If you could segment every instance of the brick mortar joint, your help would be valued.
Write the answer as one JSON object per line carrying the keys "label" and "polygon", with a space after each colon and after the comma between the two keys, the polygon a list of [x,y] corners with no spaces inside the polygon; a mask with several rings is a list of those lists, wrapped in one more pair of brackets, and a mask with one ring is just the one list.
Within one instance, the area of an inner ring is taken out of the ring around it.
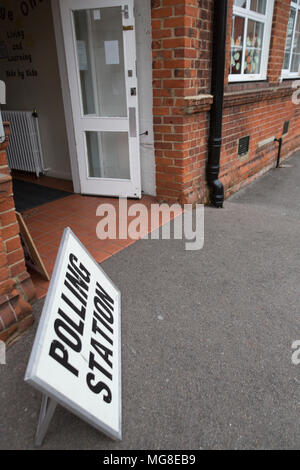
{"label": "brick mortar joint", "polygon": [[[8,183],[6,182],[11,182],[12,180],[12,176],[4,173],[0,173],[0,185],[3,184]],[[5,165],[0,167],[1,168],[7,167],[7,165]]]}
{"label": "brick mortar joint", "polygon": [[17,287],[23,298],[27,303],[29,301],[28,297],[25,292],[23,288],[22,287],[22,282],[20,282],[19,280],[15,282],[17,282]]}
{"label": "brick mortar joint", "polygon": [[[27,308],[32,309],[31,305],[30,305],[28,297],[22,287],[22,282],[17,280],[16,284],[11,290],[10,294],[6,294],[1,297],[2,301],[0,307],[0,333],[8,329],[14,325],[17,325],[21,320],[19,319],[15,309],[12,303],[12,299],[16,299],[16,305],[18,305],[21,298],[21,305],[23,305],[22,312],[20,313],[25,313]],[[1,308],[6,304],[10,309],[12,313],[14,318],[14,322],[9,325],[5,325],[4,321],[3,321],[1,313]],[[33,314],[29,312],[24,318]],[[18,279],[16,278],[12,278],[13,280]]]}
{"label": "brick mortar joint", "polygon": [[213,96],[212,94],[198,94],[200,95],[188,96],[184,96],[184,100],[189,101],[195,103],[197,103],[205,101],[213,102],[214,97]]}
{"label": "brick mortar joint", "polygon": [[[6,243],[5,244],[10,241],[15,239],[16,238],[20,237],[20,235],[18,234],[13,236],[9,238],[8,238],[2,242]],[[2,228],[1,226],[0,228]]]}
{"label": "brick mortar joint", "polygon": [[0,214],[3,215],[10,213],[15,211],[15,208],[13,207],[7,210],[3,211],[2,210]]}
{"label": "brick mortar joint", "polygon": [[[7,256],[13,254],[17,252],[19,252],[23,250],[22,246],[19,247],[13,250],[8,253],[6,253]],[[11,264],[10,266],[12,266]]]}
{"label": "brick mortar joint", "polygon": [[[17,224],[17,221],[15,221],[9,224],[5,225],[0,224],[0,226],[2,229],[6,229],[13,226]],[[0,212],[0,215],[2,215],[2,212]]]}
{"label": "brick mortar joint", "polygon": [[211,108],[212,103],[201,103],[203,104],[198,104],[191,106],[185,107],[184,110],[184,114],[187,116],[195,114],[203,113],[208,112],[212,109]]}
{"label": "brick mortar joint", "polygon": [[12,305],[10,300],[9,299],[8,304],[9,306],[15,319],[15,322],[19,321],[18,320],[15,310]]}

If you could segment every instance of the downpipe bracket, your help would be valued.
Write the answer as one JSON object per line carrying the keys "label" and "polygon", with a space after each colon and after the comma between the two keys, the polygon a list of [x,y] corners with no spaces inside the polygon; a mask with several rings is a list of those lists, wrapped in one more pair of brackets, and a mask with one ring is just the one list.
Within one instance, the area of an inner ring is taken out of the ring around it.
{"label": "downpipe bracket", "polygon": [[282,150],[282,140],[283,140],[281,136],[280,138],[276,138],[275,137],[274,142],[278,142],[279,146],[278,144],[278,153],[277,157],[276,168],[280,168],[281,148]]}

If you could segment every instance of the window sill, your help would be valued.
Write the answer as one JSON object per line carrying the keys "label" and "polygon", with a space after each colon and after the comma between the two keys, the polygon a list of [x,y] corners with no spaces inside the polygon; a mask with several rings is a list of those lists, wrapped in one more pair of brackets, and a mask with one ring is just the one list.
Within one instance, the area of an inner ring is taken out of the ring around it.
{"label": "window sill", "polygon": [[237,83],[253,83],[262,81],[266,81],[266,77],[264,76],[258,75],[260,76],[250,75],[245,75],[241,77],[238,75],[229,75],[228,78],[228,82],[232,84]]}
{"label": "window sill", "polygon": [[287,81],[294,80],[292,81],[300,80],[300,76],[298,75],[294,75],[296,76],[282,76],[279,78],[283,81]]}

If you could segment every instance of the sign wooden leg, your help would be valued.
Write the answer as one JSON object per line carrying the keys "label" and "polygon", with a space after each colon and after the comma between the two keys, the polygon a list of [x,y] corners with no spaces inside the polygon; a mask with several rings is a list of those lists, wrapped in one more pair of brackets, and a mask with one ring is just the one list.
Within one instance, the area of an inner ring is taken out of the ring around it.
{"label": "sign wooden leg", "polygon": [[46,395],[43,395],[37,430],[35,438],[35,445],[39,447],[42,445],[44,439],[57,405],[57,403]]}

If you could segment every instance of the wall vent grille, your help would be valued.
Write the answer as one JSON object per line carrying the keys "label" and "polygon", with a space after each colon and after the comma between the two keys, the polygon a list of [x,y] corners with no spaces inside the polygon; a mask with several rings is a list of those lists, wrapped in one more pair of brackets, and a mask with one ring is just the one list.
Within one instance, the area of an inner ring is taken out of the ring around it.
{"label": "wall vent grille", "polygon": [[284,122],[283,131],[283,135],[288,133],[289,129],[290,121],[286,121]]}
{"label": "wall vent grille", "polygon": [[238,144],[238,156],[241,157],[248,154],[249,148],[250,136],[247,136],[240,138]]}

